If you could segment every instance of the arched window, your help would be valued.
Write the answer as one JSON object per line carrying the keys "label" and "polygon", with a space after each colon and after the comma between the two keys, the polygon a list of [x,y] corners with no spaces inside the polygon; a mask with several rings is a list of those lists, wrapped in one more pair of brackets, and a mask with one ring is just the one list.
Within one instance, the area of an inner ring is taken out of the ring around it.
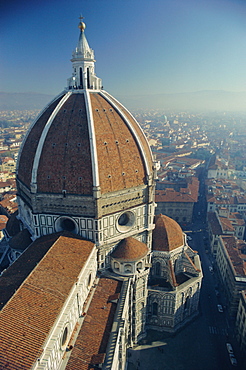
{"label": "arched window", "polygon": [[190,297],[188,296],[187,295],[184,306],[184,310],[188,310],[190,305]]}
{"label": "arched window", "polygon": [[181,296],[181,303],[183,306],[184,302],[184,293],[182,293]]}
{"label": "arched window", "polygon": [[139,262],[137,265],[137,269],[142,269],[142,262]]}
{"label": "arched window", "polygon": [[130,264],[126,264],[124,267],[124,271],[127,272],[132,272],[132,266]]}
{"label": "arched window", "polygon": [[90,75],[89,68],[87,68],[87,88],[88,88],[92,87],[90,85]]}
{"label": "arched window", "polygon": [[152,314],[155,316],[157,316],[158,312],[158,303],[156,302],[155,301],[152,305]]}
{"label": "arched window", "polygon": [[158,276],[162,275],[161,274],[161,266],[160,262],[157,262],[155,265],[155,274]]}
{"label": "arched window", "polygon": [[68,339],[68,327],[66,326],[63,332],[61,339],[61,346],[64,347],[65,347],[66,344]]}
{"label": "arched window", "polygon": [[83,88],[83,75],[82,68],[79,69],[80,77],[80,87]]}
{"label": "arched window", "polygon": [[88,283],[87,284],[89,288],[92,282],[92,275],[90,272],[88,279]]}
{"label": "arched window", "polygon": [[142,324],[144,322],[145,318],[145,306],[143,302],[141,304],[141,318]]}

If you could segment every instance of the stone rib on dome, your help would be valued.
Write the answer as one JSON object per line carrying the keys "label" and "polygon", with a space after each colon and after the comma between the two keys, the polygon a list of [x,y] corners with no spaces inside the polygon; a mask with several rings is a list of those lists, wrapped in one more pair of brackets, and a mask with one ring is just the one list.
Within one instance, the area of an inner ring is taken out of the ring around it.
{"label": "stone rib on dome", "polygon": [[111,255],[111,256],[117,260],[127,262],[133,262],[139,260],[147,255],[149,251],[147,245],[131,237],[129,237],[120,241],[120,242],[114,250]]}
{"label": "stone rib on dome", "polygon": [[[153,165],[153,160],[151,151],[147,140],[144,133],[139,125],[128,110],[119,102],[114,98],[115,97],[110,96],[111,101],[114,102],[115,106],[123,113],[128,121],[134,129],[136,132],[138,139],[139,139],[146,157],[146,163],[151,173]],[[108,96],[110,94],[106,93],[107,97]]]}
{"label": "stone rib on dome", "polygon": [[26,135],[21,148],[19,157],[18,162],[18,178],[29,188],[30,188],[32,172],[33,163],[38,144],[39,139],[46,124],[50,116],[65,94],[63,94],[56,99],[47,106],[33,124]]}
{"label": "stone rib on dome", "polygon": [[136,186],[143,185],[146,181],[146,170],[142,154],[135,137],[134,136],[123,119],[114,107],[106,100],[102,94],[91,93],[90,95],[91,99],[96,139],[100,185],[102,194],[108,192],[115,191]]}
{"label": "stone rib on dome", "polygon": [[87,117],[86,113],[84,95],[82,94],[72,94],[61,108],[52,123],[44,143],[39,163],[37,181],[37,188],[38,192],[61,193],[63,189],[68,193],[73,194],[92,195],[92,167]]}
{"label": "stone rib on dome", "polygon": [[178,223],[174,220],[164,215],[160,214],[155,217],[155,228],[153,231],[153,240],[152,244],[153,246],[153,250],[160,251],[165,251],[169,252],[177,248],[178,248],[184,244],[183,233],[181,228]]}

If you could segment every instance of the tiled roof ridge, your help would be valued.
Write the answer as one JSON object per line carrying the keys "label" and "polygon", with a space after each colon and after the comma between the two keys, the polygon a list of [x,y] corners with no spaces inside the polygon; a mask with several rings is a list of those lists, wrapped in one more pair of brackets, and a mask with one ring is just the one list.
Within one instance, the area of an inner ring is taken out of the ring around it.
{"label": "tiled roof ridge", "polygon": [[[28,273],[28,275],[24,277],[20,284],[18,286],[17,285],[15,290],[8,300],[4,303],[5,302],[1,302],[2,308],[0,305],[0,309],[2,309],[13,299],[16,294],[18,290],[19,289],[23,286],[26,280],[30,275],[30,273]],[[5,278],[5,275],[8,274],[10,268],[11,270],[15,265],[15,263],[14,263],[3,273],[2,278],[2,279]],[[34,269],[38,266],[38,262],[35,267],[31,270],[31,274],[33,270]],[[36,240],[29,245],[29,247],[34,244]],[[19,261],[19,259],[15,261],[18,263]],[[20,256],[21,257],[25,255]],[[13,286],[13,283],[12,284]]]}
{"label": "tiled roof ridge", "polygon": [[[185,192],[180,189],[180,191],[176,191],[172,188],[168,188],[161,190],[157,190],[156,193],[156,201],[159,202],[165,201],[168,202],[196,202],[198,197],[198,185],[191,185],[190,183],[190,188],[185,188]],[[172,195],[172,200],[171,198]]]}
{"label": "tiled roof ridge", "polygon": [[235,275],[238,276],[245,276],[246,274],[246,265],[244,261],[244,260],[240,254],[239,245],[238,247],[238,242],[241,242],[235,236],[231,235],[222,235],[221,237],[225,246],[226,252],[229,258],[230,263]]}
{"label": "tiled roof ridge", "polygon": [[184,251],[184,254],[192,266],[195,270],[195,271],[200,272],[201,272],[201,270],[197,268],[192,260],[186,251]]}
{"label": "tiled roof ridge", "polygon": [[[9,292],[9,294],[5,294],[5,300],[1,296],[0,308],[0,312],[3,307],[11,300],[12,300],[18,290],[25,282],[34,272],[39,265],[39,264],[47,254],[50,249],[54,246],[61,236],[69,237],[70,236],[76,239],[81,240],[86,240],[79,236],[66,231],[61,231],[56,233],[43,236],[37,239],[32,242],[21,256],[2,274],[1,279],[3,283],[0,287],[0,293]],[[13,290],[12,292],[10,289],[7,290],[3,279],[10,279],[9,274],[15,267],[20,268],[19,263],[20,265],[26,254],[28,258],[29,248],[32,253],[31,248],[35,248],[36,243],[41,243],[46,246],[42,248],[44,255],[42,256],[38,256],[37,260],[31,261],[31,263],[29,258],[31,271],[27,270],[27,276],[26,274],[19,276],[21,274],[14,272],[16,271],[12,272],[12,276],[16,276],[19,278],[16,280],[11,280],[11,286]],[[34,266],[35,262],[37,264]]]}
{"label": "tiled roof ridge", "polygon": [[[117,310],[117,306],[115,303],[107,302],[109,296],[119,293],[120,294],[123,283],[120,281],[106,277],[103,277],[98,280],[98,284],[94,293],[86,315],[81,327],[79,329],[78,335],[66,366],[66,370],[83,369],[90,369],[92,364],[97,355],[99,359],[106,361],[104,355],[109,342],[113,324]],[[89,322],[85,320],[89,315],[91,319]],[[107,305],[107,309],[103,308]],[[111,352],[109,356],[113,356]]]}
{"label": "tiled roof ridge", "polygon": [[[27,281],[24,282],[30,290],[34,289],[35,291],[39,291],[43,292],[44,290],[50,295],[54,296],[55,298],[62,299],[61,296],[64,298],[65,297],[64,294],[57,290],[56,290],[49,288],[43,289],[40,287]],[[60,294],[60,298],[59,296]]]}
{"label": "tiled roof ridge", "polygon": [[[2,346],[3,353],[0,357],[0,367],[8,361],[11,364],[10,369],[20,369],[24,361],[25,369],[31,369],[36,358],[39,358],[47,338],[63,308],[66,301],[84,265],[93,252],[95,254],[95,246],[92,242],[84,240],[81,238],[73,238],[73,244],[69,239],[69,235],[65,233],[65,236],[60,234],[56,240],[52,240],[52,244],[45,252],[44,256],[37,265],[32,266],[33,270],[27,275],[22,283],[17,290],[8,301],[2,310],[1,315],[0,335],[6,339]],[[64,270],[60,270],[60,266],[64,263]],[[16,329],[13,324],[16,323]]]}
{"label": "tiled roof ridge", "polygon": [[169,258],[168,265],[169,263],[170,274],[172,281],[171,283],[173,287],[177,287],[178,285],[175,274],[172,262]]}

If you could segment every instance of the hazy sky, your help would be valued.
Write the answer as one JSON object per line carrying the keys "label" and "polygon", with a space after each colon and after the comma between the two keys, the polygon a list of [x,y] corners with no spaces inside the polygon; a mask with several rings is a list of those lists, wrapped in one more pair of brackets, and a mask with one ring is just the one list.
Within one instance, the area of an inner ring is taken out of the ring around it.
{"label": "hazy sky", "polygon": [[80,13],[84,16],[86,27],[85,33],[90,46],[95,51],[97,76],[103,79],[103,88],[114,95],[170,93],[207,90],[246,91],[246,0],[240,0],[69,0],[2,0],[0,11],[1,23],[0,46],[1,50],[0,65],[0,90],[7,92],[40,92],[56,95],[65,87],[72,72],[71,55],[77,44],[79,33],[78,24]]}

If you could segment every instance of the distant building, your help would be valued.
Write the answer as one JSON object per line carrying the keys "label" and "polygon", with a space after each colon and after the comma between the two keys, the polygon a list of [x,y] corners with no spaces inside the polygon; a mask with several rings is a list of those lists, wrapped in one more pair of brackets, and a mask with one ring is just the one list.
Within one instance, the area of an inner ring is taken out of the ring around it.
{"label": "distant building", "polygon": [[217,255],[218,244],[219,236],[223,234],[222,227],[221,222],[220,224],[219,218],[217,212],[208,212],[207,215],[208,224],[209,242],[211,249],[212,254],[215,256]]}
{"label": "distant building", "polygon": [[219,158],[216,154],[212,156],[208,167],[208,173],[207,177],[209,178],[222,179],[228,179],[230,178],[233,171],[233,169],[229,167],[229,163],[222,158]]}
{"label": "distant building", "polygon": [[245,232],[245,222],[241,215],[237,213],[230,213],[227,208],[222,207],[217,210],[219,211],[212,212],[208,212],[207,216],[208,224],[209,237],[211,249],[211,251],[215,257],[217,253],[218,241],[220,235],[230,235],[242,240]]}
{"label": "distant building", "polygon": [[0,214],[6,215],[8,217],[12,214],[16,212],[18,208],[17,200],[16,195],[6,194],[3,199],[4,200],[0,201]]}
{"label": "distant building", "polygon": [[8,222],[8,217],[4,215],[0,215],[0,238],[1,240],[4,236],[3,230],[6,228],[7,220]]}
{"label": "distant building", "polygon": [[15,160],[9,157],[3,157],[1,160],[0,171],[6,171],[10,173],[11,173],[15,172],[16,168],[16,164]]}
{"label": "distant building", "polygon": [[157,205],[156,210],[156,214],[162,213],[172,218],[181,224],[187,224],[192,222],[193,211],[194,205],[198,200],[199,181],[196,177],[192,177],[191,182],[187,184],[187,188],[181,188],[180,191],[175,191],[174,189],[168,188],[164,190],[156,190],[155,198]]}
{"label": "distant building", "polygon": [[239,301],[239,298],[241,291],[246,289],[246,271],[245,267],[246,251],[246,244],[243,240],[239,240],[234,236],[229,236],[223,235],[219,237],[216,258],[216,263],[221,283],[222,283],[230,315],[235,317],[237,313]]}
{"label": "distant building", "polygon": [[230,212],[228,213],[233,213],[238,212],[246,217],[246,197],[244,191],[237,184],[234,180],[218,179],[208,179],[206,182],[206,186],[207,212],[213,212],[220,209],[225,208]]}
{"label": "distant building", "polygon": [[240,347],[240,350],[242,354],[243,362],[243,366],[246,367],[246,290],[243,290],[240,294],[239,304],[238,307],[236,321],[236,337]]}
{"label": "distant building", "polygon": [[11,187],[10,183],[6,182],[0,181],[0,193],[5,193],[10,191],[12,187]]}

